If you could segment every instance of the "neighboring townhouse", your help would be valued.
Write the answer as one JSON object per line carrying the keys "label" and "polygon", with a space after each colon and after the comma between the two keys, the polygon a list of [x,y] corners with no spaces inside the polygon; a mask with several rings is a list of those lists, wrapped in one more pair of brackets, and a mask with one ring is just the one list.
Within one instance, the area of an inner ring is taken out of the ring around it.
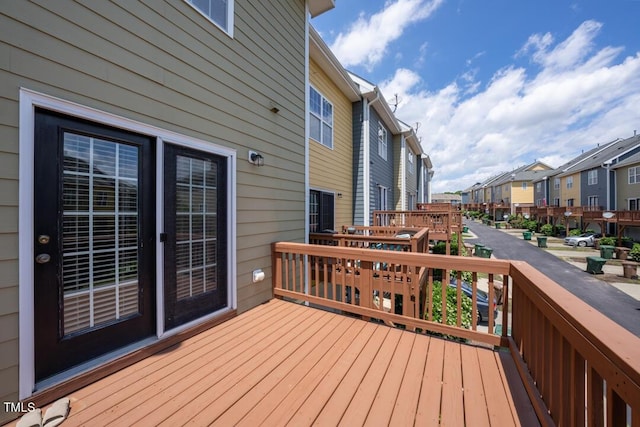
{"label": "neighboring townhouse", "polygon": [[586,152],[583,151],[581,154],[555,169],[541,172],[533,182],[535,187],[534,192],[534,198],[536,206],[560,206],[560,198],[561,180],[560,175],[569,171],[591,156],[604,149],[609,143],[601,146],[600,145]]}
{"label": "neighboring townhouse", "polygon": [[560,181],[559,206],[576,206],[591,207],[597,209],[616,209],[614,172],[611,171],[611,167],[640,151],[640,137],[635,136],[623,140],[619,140],[600,146],[588,156],[583,157],[565,172],[556,176]]}
{"label": "neighboring townhouse", "polygon": [[[333,0],[212,1],[217,7],[204,10],[198,1],[160,0],[128,7],[111,2],[57,2],[6,1],[0,3],[1,52],[0,77],[2,84],[0,142],[0,359],[0,400],[7,402],[38,398],[51,401],[81,383],[86,384],[151,354],[185,339],[200,330],[271,299],[271,242],[282,240],[304,242],[307,236],[306,183],[308,57],[305,50],[309,17],[334,7]],[[0,422],[20,415],[2,412]]]}
{"label": "neighboring townhouse", "polygon": [[311,27],[309,49],[310,59],[309,69],[310,73],[309,116],[309,232],[319,232],[325,230],[339,230],[342,225],[349,225],[353,223],[353,196],[354,192],[353,179],[353,111],[352,104],[360,100],[360,93],[358,88],[313,27]]}
{"label": "neighboring townhouse", "polygon": [[636,211],[640,210],[640,153],[636,153],[615,164],[611,169],[615,173],[616,191],[616,205],[613,210],[625,210]]}
{"label": "neighboring townhouse", "polygon": [[387,102],[377,86],[356,75],[350,73],[351,77],[359,88],[361,96],[361,100],[353,104],[354,135],[353,139],[354,149],[353,171],[354,175],[354,225],[371,225],[373,210],[387,210],[394,209],[394,202],[396,198],[394,190],[397,183],[395,171],[394,141],[400,141],[403,130],[393,114]]}
{"label": "neighboring townhouse", "polygon": [[433,166],[430,157],[426,154],[422,154],[420,158],[420,162],[421,168],[418,179],[419,179],[418,191],[419,197],[418,203],[430,203],[431,201],[432,187],[431,182],[433,178],[434,174]]}
{"label": "neighboring townhouse", "polygon": [[537,179],[538,175],[546,171],[553,170],[550,166],[538,161],[529,164],[525,165],[506,173],[502,174],[499,178],[492,182],[494,189],[494,198],[492,201],[508,207],[511,213],[515,213],[515,206],[520,205],[532,205],[534,202],[534,187],[533,182]]}
{"label": "neighboring townhouse", "polygon": [[402,121],[398,121],[402,129],[401,133],[394,144],[395,174],[397,178],[395,204],[395,210],[415,210],[419,199],[419,192],[422,163],[422,149],[418,138],[414,129]]}

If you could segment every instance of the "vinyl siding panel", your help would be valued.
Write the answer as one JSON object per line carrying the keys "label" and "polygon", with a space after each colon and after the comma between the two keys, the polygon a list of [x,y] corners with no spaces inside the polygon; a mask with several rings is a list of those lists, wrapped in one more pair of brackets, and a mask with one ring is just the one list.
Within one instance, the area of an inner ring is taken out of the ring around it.
{"label": "vinyl siding panel", "polygon": [[364,145],[363,124],[363,100],[352,104],[353,120],[353,173],[353,225],[363,225],[364,223]]}
{"label": "vinyl siding panel", "polygon": [[[335,228],[339,229],[342,225],[351,225],[353,220],[353,175],[352,171],[353,151],[353,119],[351,102],[338,88],[314,61],[310,61],[310,84],[332,103],[334,124],[333,133],[333,150],[310,138],[309,144],[310,160],[309,172],[310,187],[314,189],[336,193],[335,202]],[[337,193],[342,193],[342,198],[337,197]]]}
{"label": "vinyl siding panel", "polygon": [[369,132],[371,156],[370,167],[371,174],[370,178],[371,182],[370,187],[370,210],[372,215],[374,210],[379,209],[379,203],[378,188],[381,186],[388,188],[388,208],[393,210],[396,197],[396,184],[394,162],[394,137],[386,126],[382,125],[387,131],[387,156],[386,160],[379,155],[378,148],[378,124],[382,122],[376,113],[375,109],[371,108],[370,113],[370,127]]}
{"label": "vinyl siding panel", "polygon": [[[235,1],[235,31],[232,39],[182,0],[141,0],[134,5],[124,0],[81,3],[70,0],[48,1],[0,2],[0,145],[0,288],[17,293],[18,260],[18,147],[19,89],[23,87],[62,99],[237,150],[237,213],[237,264],[238,311],[242,312],[272,297],[270,279],[258,284],[251,284],[251,271],[260,268],[271,271],[270,243],[277,240],[304,241],[305,220],[304,161],[305,98],[304,65],[304,0]],[[0,329],[17,338],[17,299],[0,306]],[[265,158],[265,166],[259,168],[246,162],[248,149],[259,151]],[[0,395],[10,395],[17,390],[17,381],[1,382]],[[0,358],[0,371],[17,367],[17,357]],[[274,103],[281,110],[276,115],[269,110]]]}
{"label": "vinyl siding panel", "polygon": [[628,199],[636,199],[640,197],[640,183],[629,184],[629,169],[631,168],[640,166],[640,162],[635,164],[621,167],[616,170],[616,180],[617,191],[616,195],[617,205],[615,208],[618,210],[628,210],[629,208]]}
{"label": "vinyl siding panel", "polygon": [[534,195],[535,185],[531,182],[527,182],[527,188],[525,189],[522,188],[522,181],[516,181],[512,184],[511,193],[511,203],[534,203]]}

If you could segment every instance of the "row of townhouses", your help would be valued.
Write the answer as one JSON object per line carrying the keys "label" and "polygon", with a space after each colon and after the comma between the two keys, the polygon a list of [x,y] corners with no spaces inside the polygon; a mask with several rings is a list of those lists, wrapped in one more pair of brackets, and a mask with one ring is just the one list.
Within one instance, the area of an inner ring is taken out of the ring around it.
{"label": "row of townhouses", "polygon": [[583,153],[557,168],[553,168],[541,162],[536,162],[493,177],[482,183],[477,183],[462,193],[462,204],[469,209],[490,210],[499,206],[501,212],[516,213],[518,208],[550,206],[570,208],[579,207],[585,210],[600,211],[640,211],[640,135],[605,143]]}
{"label": "row of townhouses", "polygon": [[360,77],[345,70],[315,30],[310,27],[310,132],[309,136],[310,222],[310,232],[334,229],[347,224],[370,225],[374,210],[411,210],[416,208],[417,203],[429,203],[430,181],[433,175],[430,157],[423,152],[414,128],[396,118],[379,87]]}
{"label": "row of townhouses", "polygon": [[[250,309],[272,298],[272,241],[306,242],[309,232],[336,228],[344,224],[370,224],[373,209],[408,209],[428,200],[431,165],[411,127],[397,119],[377,86],[346,72],[311,26],[310,19],[335,7],[334,0],[229,0],[223,1],[167,0],[142,1],[124,5],[118,1],[89,2],[23,0],[0,3],[0,400],[7,403],[29,398],[48,402],[73,387],[79,377],[106,375],[111,363],[134,351],[186,336],[187,332]],[[17,415],[2,412],[0,423]]]}

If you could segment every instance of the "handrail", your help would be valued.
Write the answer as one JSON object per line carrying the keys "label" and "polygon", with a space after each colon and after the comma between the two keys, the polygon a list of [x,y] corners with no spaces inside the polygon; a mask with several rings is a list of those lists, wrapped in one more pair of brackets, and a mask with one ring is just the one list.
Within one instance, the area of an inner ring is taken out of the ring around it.
{"label": "handrail", "polygon": [[[455,257],[415,253],[307,245],[281,242],[273,244],[274,270],[273,278],[274,296],[295,299],[400,325],[412,330],[429,331],[509,348],[542,425],[640,425],[640,339],[606,317],[524,262],[477,258]],[[377,290],[408,298],[419,295],[418,317],[425,317],[422,304],[432,302],[433,274],[437,269],[473,272],[475,290],[478,274],[488,274],[491,279],[497,275],[503,275],[505,302],[511,288],[511,317],[507,316],[510,304],[504,303],[502,337],[480,332],[474,327],[470,330],[461,328],[459,321],[453,326],[385,311],[370,298]],[[339,279],[334,274],[340,267],[344,273],[341,279],[346,286],[360,287],[360,301],[326,298],[329,284]],[[316,281],[315,289],[307,284]]]}
{"label": "handrail", "polygon": [[[477,292],[478,274],[485,274],[488,278],[488,301],[496,301],[494,285],[498,275],[502,275],[504,285],[508,293],[508,262],[478,258],[474,259],[420,253],[365,249],[337,246],[309,245],[279,242],[273,245],[274,267],[273,285],[275,295],[316,303],[320,300],[324,306],[380,319],[388,323],[393,322],[400,323],[410,327],[471,339],[491,345],[506,345],[506,341],[492,333],[496,321],[491,305],[489,309],[488,333],[478,331],[477,316],[471,315],[471,330],[463,328],[460,317],[456,320],[456,327],[433,322],[433,292],[435,279],[442,269],[441,277],[448,278],[450,271],[457,271],[457,281],[461,281],[462,271],[471,271],[472,313],[477,313]],[[446,322],[446,296],[448,280],[442,290],[442,319]],[[456,300],[459,307],[465,297],[458,286]],[[400,310],[405,316],[402,321],[391,315]],[[506,306],[502,321],[506,324],[508,310]],[[506,329],[502,335],[506,339]],[[401,305],[398,311],[397,300]]]}

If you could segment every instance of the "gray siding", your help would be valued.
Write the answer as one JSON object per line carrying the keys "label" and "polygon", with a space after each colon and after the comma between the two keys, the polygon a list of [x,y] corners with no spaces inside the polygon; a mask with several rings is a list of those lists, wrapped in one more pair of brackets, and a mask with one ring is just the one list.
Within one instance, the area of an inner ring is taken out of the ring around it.
{"label": "gray siding", "polygon": [[[259,267],[271,272],[270,243],[279,240],[304,241],[305,220],[304,165],[305,88],[304,75],[304,0],[235,1],[235,38],[229,37],[182,0],[142,0],[133,4],[124,0],[100,1],[81,4],[70,0],[30,1],[0,1],[0,200],[0,401],[16,401],[18,386],[18,144],[19,89],[23,87],[148,124],[238,150],[237,185],[237,213],[237,268],[238,307],[241,312],[271,297],[270,279],[256,285],[251,283],[251,271]],[[243,161],[249,148],[260,151],[265,156],[265,167],[257,168]],[[277,115],[269,110],[272,101],[281,109]]]}
{"label": "gray siding", "polygon": [[[390,131],[380,120],[375,110],[372,107],[370,115],[370,132],[369,132],[371,156],[370,163],[371,171],[370,180],[370,207],[371,213],[379,208],[378,186],[382,186],[388,188],[388,209],[394,209],[395,192],[394,163],[394,152],[393,136]],[[383,127],[387,130],[387,160],[383,159],[378,153],[378,123],[382,123]]]}

